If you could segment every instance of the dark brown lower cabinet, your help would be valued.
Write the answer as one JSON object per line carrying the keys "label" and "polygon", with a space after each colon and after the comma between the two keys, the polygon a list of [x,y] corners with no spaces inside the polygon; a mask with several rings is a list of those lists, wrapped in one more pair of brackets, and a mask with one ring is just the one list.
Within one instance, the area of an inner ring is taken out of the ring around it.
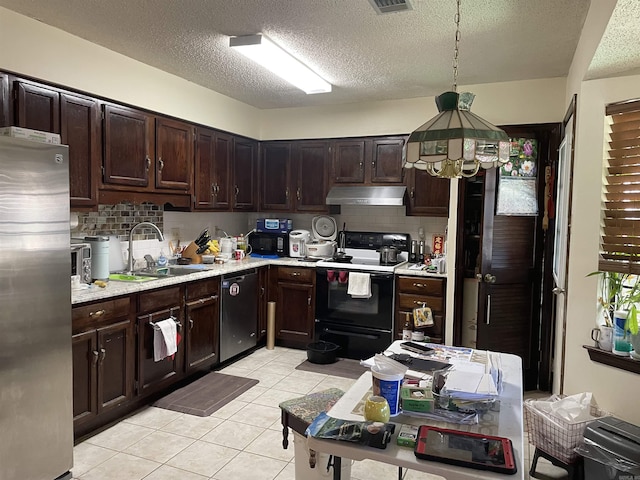
{"label": "dark brown lower cabinet", "polygon": [[129,298],[98,303],[73,310],[74,324],[74,334],[72,338],[73,380],[73,404],[74,426],[85,423],[122,405],[131,400],[133,392],[133,368],[134,360],[132,323],[128,317],[129,309]]}
{"label": "dark brown lower cabinet", "polygon": [[429,341],[433,343],[444,343],[445,325],[445,294],[446,280],[442,278],[396,275],[396,303],[395,321],[396,339],[402,339],[402,330],[407,312],[413,320],[413,309],[419,307],[427,307],[431,308],[434,322],[432,326],[417,328],[429,337]]}
{"label": "dark brown lower cabinet", "polygon": [[276,267],[275,272],[276,277],[275,290],[276,311],[275,328],[275,336],[278,343],[287,346],[306,348],[307,344],[311,342],[313,336],[315,305],[315,269],[309,268],[285,267]]}
{"label": "dark brown lower cabinet", "polygon": [[[168,386],[181,378],[184,372],[184,316],[182,310],[183,288],[178,286],[141,293],[138,298],[137,331],[137,349],[138,359],[137,364],[136,395],[146,395],[152,393]],[[156,362],[154,358],[154,323],[172,318],[177,322],[177,334],[180,338],[176,354]]]}
{"label": "dark brown lower cabinet", "polygon": [[206,369],[219,362],[219,293],[220,281],[218,277],[188,284],[186,292],[186,321],[185,325],[186,347],[186,362],[187,374],[197,370]]}

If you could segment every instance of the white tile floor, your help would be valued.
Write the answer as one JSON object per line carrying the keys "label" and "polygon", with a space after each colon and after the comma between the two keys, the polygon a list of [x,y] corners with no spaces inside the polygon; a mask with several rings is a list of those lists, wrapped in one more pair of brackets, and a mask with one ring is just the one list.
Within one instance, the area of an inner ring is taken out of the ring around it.
{"label": "white tile floor", "polygon": [[[289,435],[289,448],[282,449],[282,439],[279,403],[285,400],[333,387],[347,390],[355,380],[295,370],[296,366],[306,359],[306,351],[277,347],[273,350],[260,349],[219,372],[258,379],[258,384],[208,417],[199,417],[149,406],[102,432],[77,445],[74,449],[73,478],[80,480],[295,480],[293,433]],[[365,461],[352,464],[351,475],[352,480],[397,479],[397,468],[371,461]],[[554,467],[547,461],[540,459],[537,470],[539,478],[558,479],[567,478],[564,470]],[[405,480],[427,480],[439,478],[410,470],[405,476]],[[534,446],[525,452],[526,464],[518,467],[528,473]]]}

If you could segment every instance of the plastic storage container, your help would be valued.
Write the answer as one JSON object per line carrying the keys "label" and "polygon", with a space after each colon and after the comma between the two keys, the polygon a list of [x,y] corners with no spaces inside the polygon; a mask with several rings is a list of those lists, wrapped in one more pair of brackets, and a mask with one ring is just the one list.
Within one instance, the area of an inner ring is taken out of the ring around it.
{"label": "plastic storage container", "polygon": [[604,417],[588,424],[584,433],[584,444],[577,450],[584,458],[584,480],[619,480],[640,478],[640,427],[613,417]]}

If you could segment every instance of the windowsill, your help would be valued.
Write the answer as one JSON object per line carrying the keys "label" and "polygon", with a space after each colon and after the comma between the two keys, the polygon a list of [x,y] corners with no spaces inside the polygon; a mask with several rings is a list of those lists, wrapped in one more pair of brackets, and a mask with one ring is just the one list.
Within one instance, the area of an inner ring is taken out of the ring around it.
{"label": "windowsill", "polygon": [[624,370],[638,374],[640,374],[640,361],[627,357],[618,356],[610,352],[605,351],[593,346],[583,345],[583,348],[587,349],[590,359],[595,362],[607,365]]}

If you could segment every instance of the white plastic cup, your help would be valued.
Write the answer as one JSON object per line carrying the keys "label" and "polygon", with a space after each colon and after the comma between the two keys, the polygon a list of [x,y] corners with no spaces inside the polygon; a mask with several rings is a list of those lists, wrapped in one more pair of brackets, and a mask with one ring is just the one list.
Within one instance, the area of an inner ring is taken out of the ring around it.
{"label": "white plastic cup", "polygon": [[376,365],[371,366],[373,386],[373,394],[384,397],[388,402],[390,410],[390,416],[392,417],[400,413],[400,395],[402,382],[404,378],[404,373],[392,374],[383,373],[378,370]]}

